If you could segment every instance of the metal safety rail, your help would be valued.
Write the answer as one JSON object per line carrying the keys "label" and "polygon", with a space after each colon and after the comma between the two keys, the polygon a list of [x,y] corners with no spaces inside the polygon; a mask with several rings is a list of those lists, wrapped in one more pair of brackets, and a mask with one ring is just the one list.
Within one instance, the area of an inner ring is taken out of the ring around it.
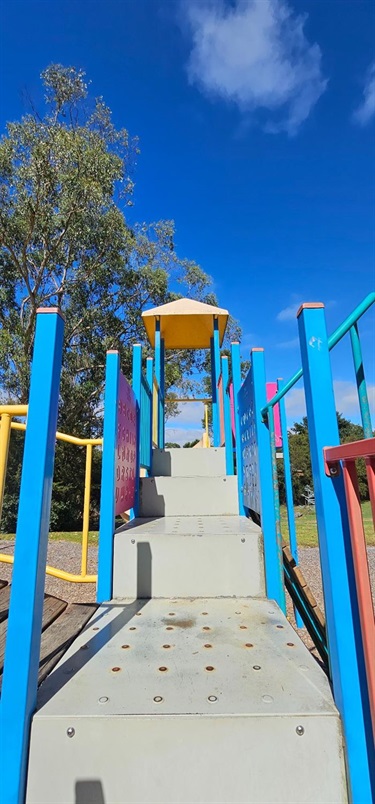
{"label": "metal safety rail", "polygon": [[[46,566],[46,573],[51,576],[74,583],[96,583],[97,575],[87,573],[88,559],[89,531],[91,488],[92,456],[94,446],[101,446],[103,442],[102,438],[90,439],[80,438],[57,431],[55,440],[86,448],[85,478],[84,485],[82,534],[81,553],[81,570],[78,575],[49,565]],[[6,478],[8,453],[11,434],[11,430],[26,431],[28,425],[13,419],[27,417],[28,405],[0,405],[0,518],[2,507]],[[0,552],[0,563],[14,564],[14,556]]]}
{"label": "metal safety rail", "polygon": [[[295,523],[291,468],[287,430],[285,407],[285,396],[303,376],[303,368],[301,368],[286,382],[278,380],[277,394],[262,408],[261,413],[269,431],[271,451],[273,486],[273,503],[277,537],[281,542],[281,523],[275,436],[274,412],[277,405],[280,411],[281,431],[283,446],[284,474],[289,542],[291,553],[298,566],[298,553]],[[362,424],[365,438],[372,438],[371,416],[363,365],[362,354],[358,326],[358,320],[375,303],[375,292],[368,295],[332,334],[328,339],[328,350],[331,351],[349,331],[350,333],[353,359]],[[310,347],[319,349],[319,342],[313,335]]]}
{"label": "metal safety rail", "polygon": [[363,440],[325,449],[324,454],[327,475],[335,479],[342,470],[343,475],[349,523],[351,547],[353,558],[361,632],[364,654],[368,692],[371,714],[373,735],[375,740],[375,619],[366,545],[356,465],[358,459],[365,459],[373,521],[375,529],[375,438]]}
{"label": "metal safety rail", "polygon": [[0,775],[3,800],[9,802],[24,801],[31,719],[36,706],[42,625],[44,591],[54,462],[64,327],[64,321],[58,308],[39,308],[37,312],[28,409],[17,523],[14,564],[7,627],[0,706],[0,733],[4,736],[0,758]]}
{"label": "metal safety rail", "polygon": [[[289,533],[290,551],[293,561],[298,562],[290,463],[284,401],[286,395],[303,376],[304,384],[318,532],[321,569],[325,605],[326,635],[322,629],[316,642],[322,656],[326,652],[335,700],[343,722],[352,801],[370,801],[375,793],[375,755],[367,686],[364,672],[366,647],[363,638],[348,524],[348,511],[342,473],[326,475],[323,450],[328,445],[341,450],[339,436],[330,359],[330,352],[346,334],[350,335],[360,410],[365,439],[370,439],[373,434],[357,320],[375,303],[375,293],[370,293],[328,338],[323,304],[304,304],[297,313],[302,366],[285,384],[279,381],[277,393],[267,402],[264,349],[252,349],[250,369],[236,400],[241,413],[236,442],[240,439],[244,466],[241,492],[245,507],[260,513],[264,542],[267,595],[277,600],[282,610],[286,610],[284,583],[293,585],[293,578],[287,570],[282,536],[276,454],[274,412],[276,404],[280,406]],[[299,600],[298,587],[294,582],[294,601],[305,624],[313,634],[311,613]]]}

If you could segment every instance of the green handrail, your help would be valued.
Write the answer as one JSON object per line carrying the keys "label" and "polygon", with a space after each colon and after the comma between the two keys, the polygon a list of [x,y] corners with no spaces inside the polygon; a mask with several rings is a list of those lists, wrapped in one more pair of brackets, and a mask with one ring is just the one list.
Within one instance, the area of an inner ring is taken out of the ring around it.
{"label": "green handrail", "polygon": [[[370,292],[365,298],[334,332],[328,339],[328,347],[331,351],[337,344],[348,332],[365,312],[375,303],[375,292]],[[261,411],[262,419],[266,419],[268,410],[276,405],[301,378],[303,375],[303,371],[301,367],[285,384],[267,404]]]}

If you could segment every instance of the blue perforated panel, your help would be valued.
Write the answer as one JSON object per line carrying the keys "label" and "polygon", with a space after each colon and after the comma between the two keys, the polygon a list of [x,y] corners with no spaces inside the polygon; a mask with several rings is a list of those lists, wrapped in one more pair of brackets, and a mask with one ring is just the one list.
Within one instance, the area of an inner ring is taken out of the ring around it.
{"label": "blue perforated panel", "polygon": [[252,376],[250,369],[238,395],[240,420],[240,435],[241,441],[242,463],[243,468],[242,473],[243,499],[244,505],[260,515],[261,512],[260,503],[258,465],[258,451],[256,435],[256,426],[254,412],[254,400]]}

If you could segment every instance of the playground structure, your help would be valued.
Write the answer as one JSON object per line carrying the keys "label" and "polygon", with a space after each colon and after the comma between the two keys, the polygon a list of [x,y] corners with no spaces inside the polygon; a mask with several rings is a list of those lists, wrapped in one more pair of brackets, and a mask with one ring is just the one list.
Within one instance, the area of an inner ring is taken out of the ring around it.
{"label": "playground structure", "polygon": [[[44,589],[64,322],[57,309],[41,310],[38,314],[31,382],[0,707],[2,793],[5,802],[119,804],[126,802],[309,802],[370,804],[374,796],[375,670],[375,627],[355,465],[357,458],[365,458],[373,515],[375,508],[375,452],[357,322],[375,301],[373,292],[328,339],[323,304],[304,304],[297,315],[303,367],[271,396],[267,392],[263,349],[252,349],[249,374],[241,381],[240,344],[232,344],[230,359],[219,355],[228,312],[184,299],[144,313],[146,331],[155,355],[144,364],[141,345],[134,345],[132,388],[122,375],[118,352],[107,353],[105,391],[97,598],[99,607],[37,691]],[[211,349],[213,447],[201,450],[164,450],[164,350],[175,348],[207,348]],[[304,381],[325,605],[325,622],[313,610],[299,572],[284,397],[302,376]],[[329,352],[349,332],[365,439],[347,446],[339,443]],[[305,623],[327,667],[328,678],[286,620],[285,586],[292,596],[298,625]],[[281,531],[276,454],[282,444],[288,514],[289,548]],[[12,417],[25,416],[26,410],[1,409],[0,454],[5,459]],[[131,521],[115,529],[115,516],[132,508]]]}

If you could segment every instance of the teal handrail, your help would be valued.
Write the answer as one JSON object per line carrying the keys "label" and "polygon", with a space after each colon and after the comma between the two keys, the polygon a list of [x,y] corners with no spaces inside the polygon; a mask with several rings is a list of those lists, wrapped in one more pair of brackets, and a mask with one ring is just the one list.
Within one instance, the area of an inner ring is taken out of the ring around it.
{"label": "teal handrail", "polygon": [[[328,347],[330,352],[337,344],[351,329],[359,319],[375,302],[375,292],[371,292],[339,326],[328,339]],[[301,378],[303,375],[303,371],[301,367],[285,384],[267,404],[261,411],[262,419],[266,419],[268,410],[276,405]]]}

